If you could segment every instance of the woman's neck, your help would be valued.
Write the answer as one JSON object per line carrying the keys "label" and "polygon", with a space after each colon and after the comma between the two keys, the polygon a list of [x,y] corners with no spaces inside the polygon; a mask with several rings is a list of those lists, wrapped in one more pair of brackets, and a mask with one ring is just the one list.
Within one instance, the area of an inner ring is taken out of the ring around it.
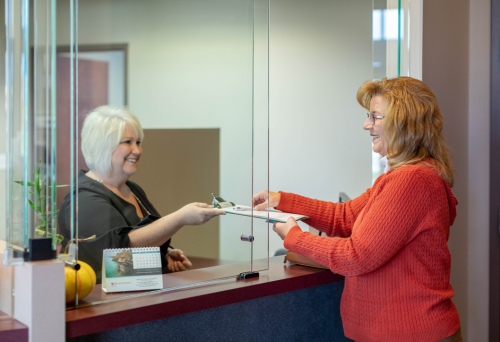
{"label": "woman's neck", "polygon": [[128,190],[128,186],[126,184],[127,179],[128,181],[128,177],[123,179],[124,178],[115,177],[114,178],[112,174],[109,178],[103,175],[97,171],[93,170],[90,170],[86,175],[91,178],[98,181],[113,191],[117,191],[123,194],[125,190]]}

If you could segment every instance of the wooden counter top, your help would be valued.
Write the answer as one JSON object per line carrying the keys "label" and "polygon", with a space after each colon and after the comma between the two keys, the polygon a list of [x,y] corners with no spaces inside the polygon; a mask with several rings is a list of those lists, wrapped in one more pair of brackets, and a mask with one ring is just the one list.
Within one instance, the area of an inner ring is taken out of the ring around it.
{"label": "wooden counter top", "polygon": [[28,327],[22,323],[4,313],[0,311],[0,341],[5,342],[28,342]]}
{"label": "wooden counter top", "polygon": [[[66,337],[70,338],[160,319],[258,298],[325,284],[343,280],[344,277],[325,270],[283,263],[284,256],[270,258],[269,270],[260,272],[260,278],[245,280],[239,280],[234,277],[192,288],[181,288],[164,292],[155,291],[131,292],[112,294],[103,293],[99,284],[88,297],[81,301],[78,308],[68,307],[66,314]],[[216,278],[232,276],[248,268],[248,264],[232,264],[163,275],[164,287],[182,287],[197,282],[209,281]],[[91,304],[104,300],[118,300],[95,305]]]}

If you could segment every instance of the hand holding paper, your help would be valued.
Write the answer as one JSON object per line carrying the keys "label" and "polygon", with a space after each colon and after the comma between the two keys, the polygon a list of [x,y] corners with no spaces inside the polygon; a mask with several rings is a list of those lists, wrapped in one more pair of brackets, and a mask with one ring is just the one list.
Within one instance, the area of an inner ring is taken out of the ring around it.
{"label": "hand holding paper", "polygon": [[264,210],[269,207],[277,207],[280,201],[281,194],[280,193],[272,192],[265,190],[263,190],[253,196],[252,205],[255,209],[256,210]]}
{"label": "hand holding paper", "polygon": [[176,212],[179,215],[181,224],[184,225],[198,225],[203,224],[208,221],[215,216],[224,215],[226,214],[222,211],[215,209],[210,205],[205,203],[191,203],[183,207]]}
{"label": "hand holding paper", "polygon": [[280,236],[283,241],[291,228],[298,225],[296,221],[293,217],[289,217],[286,223],[281,223],[275,222],[273,226],[273,230]]}

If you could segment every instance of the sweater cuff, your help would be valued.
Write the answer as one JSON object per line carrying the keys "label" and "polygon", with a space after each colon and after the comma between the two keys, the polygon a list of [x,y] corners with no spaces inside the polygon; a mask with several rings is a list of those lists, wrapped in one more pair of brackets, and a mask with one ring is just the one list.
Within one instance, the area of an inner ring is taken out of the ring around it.
{"label": "sweater cuff", "polygon": [[296,252],[294,247],[295,247],[297,241],[300,234],[303,233],[299,226],[293,226],[289,231],[285,238],[284,242],[284,246],[286,249],[291,251],[295,253]]}
{"label": "sweater cuff", "polygon": [[331,269],[329,259],[329,244],[333,242],[336,239],[331,239],[314,235],[308,232],[303,232],[298,226],[294,226],[288,233],[284,241],[284,247],[293,252],[309,258]]}
{"label": "sweater cuff", "polygon": [[291,213],[292,211],[292,205],[294,194],[280,191],[278,192],[281,194],[280,201],[276,209],[284,212],[288,212]]}

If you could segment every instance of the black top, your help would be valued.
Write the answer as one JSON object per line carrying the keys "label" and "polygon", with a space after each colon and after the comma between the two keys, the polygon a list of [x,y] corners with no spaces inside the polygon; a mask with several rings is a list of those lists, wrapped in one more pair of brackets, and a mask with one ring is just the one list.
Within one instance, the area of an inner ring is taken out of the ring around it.
{"label": "black top", "polygon": [[[97,283],[101,282],[103,249],[116,248],[130,248],[128,233],[134,229],[139,229],[158,219],[160,215],[150,202],[141,187],[132,181],[125,182],[133,192],[151,214],[149,216],[140,204],[144,219],[140,218],[137,214],[135,206],[121,198],[99,182],[86,176],[87,171],[81,170],[78,176],[78,239],[84,239],[96,235],[96,239],[85,241],[80,241],[78,245],[78,259],[87,263],[95,270],[97,277]],[[71,204],[70,191],[69,190],[62,202],[59,215],[59,233],[64,236],[63,251],[71,236],[70,230],[71,210]],[[167,263],[166,256],[170,243],[169,239],[160,249],[163,272],[167,272]]]}

